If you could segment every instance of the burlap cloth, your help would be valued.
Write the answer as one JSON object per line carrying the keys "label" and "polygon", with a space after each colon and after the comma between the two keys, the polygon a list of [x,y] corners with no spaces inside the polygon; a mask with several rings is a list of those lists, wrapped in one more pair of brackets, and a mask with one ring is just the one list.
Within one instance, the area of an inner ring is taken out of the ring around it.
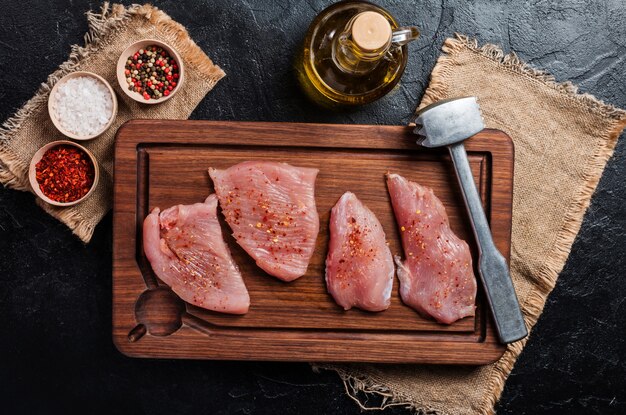
{"label": "burlap cloth", "polygon": [[[65,138],[51,123],[47,110],[47,102],[50,90],[58,80],[68,73],[81,70],[93,72],[105,78],[116,91],[119,105],[117,116],[112,126],[102,135],[92,140],[81,143],[93,152],[100,164],[100,181],[96,190],[87,200],[73,207],[58,208],[37,200],[43,209],[66,224],[79,238],[88,243],[96,225],[112,207],[113,145],[116,131],[121,124],[134,118],[173,119],[186,119],[203,98],[225,74],[219,67],[215,65],[191,39],[184,27],[156,8],[149,5],[134,5],[127,8],[115,3],[110,9],[106,2],[100,13],[87,13],[89,30],[85,37],[85,47],[73,46],[68,60],[52,73],[34,96],[11,118],[5,122],[0,130],[0,183],[14,189],[32,191],[28,178],[28,167],[33,154],[46,143]],[[185,82],[175,97],[163,103],[155,105],[139,104],[128,97],[119,88],[115,71],[118,58],[127,46],[134,42],[146,38],[152,38],[166,42],[178,51],[185,65]]]}
{"label": "burlap cloth", "polygon": [[[431,75],[431,82],[420,105],[422,107],[440,99],[463,96],[477,96],[488,127],[503,130],[511,136],[515,145],[515,162],[511,265],[512,277],[529,329],[535,324],[567,258],[591,197],[620,134],[626,124],[626,112],[604,104],[591,96],[579,94],[571,83],[557,84],[551,76],[528,67],[514,55],[504,56],[501,50],[491,44],[478,48],[476,42],[461,36],[446,40],[443,51]],[[453,367],[417,365],[391,366],[361,365],[317,365],[336,370],[344,380],[348,393],[364,407],[368,392],[383,395],[383,405],[406,405],[420,412],[447,414],[462,414],[491,413],[503,389],[505,381],[525,344],[525,340],[511,345],[500,360],[494,364],[478,367]]]}

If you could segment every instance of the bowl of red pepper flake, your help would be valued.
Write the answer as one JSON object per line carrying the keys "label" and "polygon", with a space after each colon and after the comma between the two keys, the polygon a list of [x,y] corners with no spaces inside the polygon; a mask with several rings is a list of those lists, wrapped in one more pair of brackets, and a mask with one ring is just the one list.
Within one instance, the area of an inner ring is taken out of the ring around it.
{"label": "bowl of red pepper flake", "polygon": [[46,202],[56,206],[71,206],[81,202],[91,195],[98,182],[99,175],[97,162],[92,153],[84,147],[76,143],[65,140],[52,142],[44,146],[36,152],[30,163],[29,176],[30,183],[36,195]]}
{"label": "bowl of red pepper flake", "polygon": [[181,87],[184,79],[184,67],[180,55],[172,47],[165,43],[154,39],[145,39],[132,44],[123,51],[118,60],[116,71],[119,86],[126,95],[138,102],[149,104],[157,104],[172,98]]}

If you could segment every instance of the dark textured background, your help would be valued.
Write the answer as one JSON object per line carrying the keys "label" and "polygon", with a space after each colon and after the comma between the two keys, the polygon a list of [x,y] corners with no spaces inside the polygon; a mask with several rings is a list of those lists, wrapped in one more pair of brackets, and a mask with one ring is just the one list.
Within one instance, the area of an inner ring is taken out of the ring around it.
{"label": "dark textured background", "polygon": [[[36,207],[31,194],[0,189],[0,396],[4,413],[58,413],[81,409],[91,413],[311,414],[324,413],[352,414],[360,412],[333,373],[314,374],[306,364],[144,360],[126,358],[115,350],[111,338],[111,214],[97,228],[92,242],[86,247],[63,226]],[[558,80],[571,79],[585,91],[622,108],[626,107],[626,7],[621,0],[593,1],[571,0],[556,2],[547,0],[493,1],[380,1],[404,24],[417,24],[424,36],[410,48],[411,56],[401,87],[395,94],[351,114],[333,114],[316,109],[303,99],[292,76],[291,59],[311,19],[329,3],[325,1],[169,1],[155,3],[188,28],[191,35],[228,74],[198,107],[191,118],[218,120],[247,120],[384,124],[404,124],[420,99],[444,38],[458,31],[515,51],[529,63],[550,70]],[[622,138],[604,174],[569,259],[528,344],[511,375],[498,408],[499,414],[626,413],[626,323],[626,191],[622,180],[626,172],[626,144]],[[27,2],[2,0],[0,11],[0,119],[6,119],[34,93],[47,75],[66,59],[70,44],[80,42],[87,27],[83,12],[100,6],[96,1],[58,0]],[[401,414],[407,411],[396,408],[385,413]]]}

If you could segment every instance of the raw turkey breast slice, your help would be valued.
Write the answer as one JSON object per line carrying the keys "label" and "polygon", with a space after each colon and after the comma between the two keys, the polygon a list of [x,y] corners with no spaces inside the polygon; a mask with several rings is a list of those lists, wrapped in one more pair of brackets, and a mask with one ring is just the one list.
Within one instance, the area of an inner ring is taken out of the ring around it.
{"label": "raw turkey breast slice", "polygon": [[471,254],[467,243],[456,236],[450,228],[449,220],[443,205],[430,188],[412,182],[396,174],[387,174],[387,184],[397,223],[400,229],[405,258],[404,263],[396,255],[397,272],[400,283],[400,294],[403,302],[425,316],[429,316],[441,323],[450,324],[464,317],[474,315],[477,286],[473,271]]}
{"label": "raw turkey breast slice", "polygon": [[203,308],[223,313],[244,314],[249,310],[250,298],[240,272],[232,258],[228,248],[224,241],[217,216],[217,195],[210,195],[204,202],[190,205],[177,205],[161,212],[157,207],[144,219],[143,236],[144,251],[156,275],[174,291],[184,301]]}
{"label": "raw turkey breast slice", "polygon": [[319,220],[314,197],[314,187],[318,169],[296,167],[283,163],[260,161],[247,161],[233,166],[225,170],[209,169],[222,210],[237,242],[256,262],[258,266],[269,274],[285,281],[295,280],[305,273],[314,250],[319,228]]}
{"label": "raw turkey breast slice", "polygon": [[394,264],[392,254],[386,242],[386,237],[381,224],[373,213],[352,192],[346,192],[331,210],[329,251],[326,261],[326,282],[328,290],[338,304],[346,310],[356,307],[369,311],[383,311],[389,307],[394,275]]}

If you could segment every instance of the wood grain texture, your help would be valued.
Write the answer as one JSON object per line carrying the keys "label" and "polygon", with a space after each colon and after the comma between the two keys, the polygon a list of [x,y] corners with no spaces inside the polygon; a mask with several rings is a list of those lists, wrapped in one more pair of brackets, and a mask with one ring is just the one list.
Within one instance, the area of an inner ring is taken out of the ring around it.
{"label": "wood grain texture", "polygon": [[[452,165],[445,149],[428,150],[418,147],[408,127],[383,126],[191,121],[136,121],[126,123],[118,132],[115,152],[113,279],[113,338],[118,349],[129,356],[214,359],[479,364],[495,361],[505,349],[497,340],[487,306],[479,290],[476,315],[447,326],[423,318],[400,302],[396,278],[390,308],[385,312],[373,313],[356,310],[343,311],[327,293],[324,281],[324,263],[328,241],[329,210],[346,190],[353,191],[377,216],[385,230],[392,253],[402,254],[401,244],[385,184],[384,173],[394,172],[432,188],[446,207],[453,230],[470,244],[475,263],[477,259],[476,246]],[[265,274],[234,241],[227,226],[223,227],[227,242],[242,272],[251,297],[251,310],[244,316],[224,315],[185,304],[160,289],[152,295],[155,288],[163,285],[154,275],[144,256],[140,238],[143,219],[152,208],[199,202],[214,190],[207,172],[208,167],[225,168],[242,161],[255,159],[279,161],[320,170],[316,184],[316,201],[320,219],[320,229],[315,252],[306,274],[295,282],[285,283]],[[496,244],[507,259],[510,252],[513,146],[510,138],[500,131],[484,130],[466,142],[472,169],[489,219]]]}

